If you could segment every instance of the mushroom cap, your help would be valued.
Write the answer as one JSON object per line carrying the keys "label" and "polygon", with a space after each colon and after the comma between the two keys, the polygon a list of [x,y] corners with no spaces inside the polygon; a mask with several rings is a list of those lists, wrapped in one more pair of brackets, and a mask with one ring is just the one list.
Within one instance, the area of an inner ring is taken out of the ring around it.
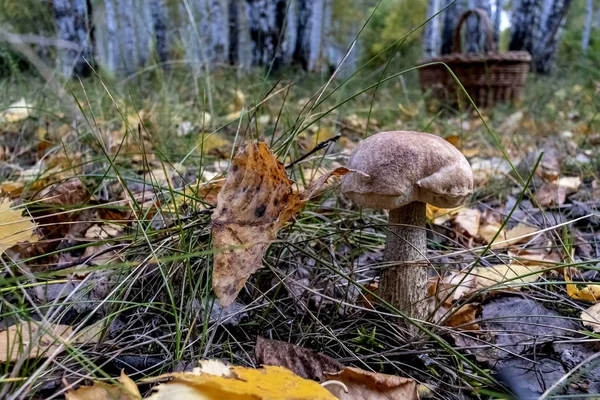
{"label": "mushroom cap", "polygon": [[372,209],[396,209],[415,201],[419,201],[443,208],[451,208],[462,204],[473,192],[473,179],[471,167],[462,153],[451,144],[438,136],[426,133],[410,131],[390,131],[373,135],[363,141],[350,157],[347,167],[357,172],[351,172],[343,177],[342,192],[356,203]]}

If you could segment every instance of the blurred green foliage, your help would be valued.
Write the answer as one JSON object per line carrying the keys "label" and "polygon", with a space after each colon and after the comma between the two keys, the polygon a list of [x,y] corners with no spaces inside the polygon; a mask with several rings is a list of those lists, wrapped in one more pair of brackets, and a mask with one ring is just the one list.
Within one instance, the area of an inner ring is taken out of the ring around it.
{"label": "blurred green foliage", "polygon": [[[423,23],[426,19],[427,0],[389,0],[382,2],[374,13],[371,21],[365,30],[363,40],[366,60],[378,56],[379,64],[386,63],[393,50],[387,48],[395,43],[402,43],[398,50],[397,56],[403,66],[414,66],[419,61],[421,54],[422,27],[411,33],[411,31]],[[369,12],[374,11],[372,7]]]}
{"label": "blurred green foliage", "polygon": [[[32,0],[0,0],[0,28],[11,33],[24,34],[36,34],[49,37],[53,36],[54,28],[54,17],[51,11],[51,3],[48,1]],[[30,62],[18,52],[11,44],[0,42],[0,77],[5,77],[13,75],[18,72],[24,71],[30,69]]]}
{"label": "blurred green foliage", "polygon": [[597,24],[598,15],[597,14],[600,3],[596,2],[592,22],[592,30],[590,36],[590,41],[588,51],[586,56],[582,55],[581,43],[583,35],[586,13],[586,1],[573,1],[571,5],[568,13],[558,56],[558,61],[560,65],[568,65],[572,64],[578,60],[591,63],[597,66],[600,61],[600,28]]}

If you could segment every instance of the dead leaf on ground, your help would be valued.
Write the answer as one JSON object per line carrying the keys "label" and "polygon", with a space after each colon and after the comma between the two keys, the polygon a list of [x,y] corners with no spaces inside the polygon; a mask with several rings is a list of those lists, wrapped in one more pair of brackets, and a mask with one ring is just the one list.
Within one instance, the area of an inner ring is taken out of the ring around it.
{"label": "dead leaf on ground", "polygon": [[447,305],[442,305],[438,308],[434,317],[434,322],[438,323],[443,321],[445,326],[456,328],[462,330],[480,330],[480,326],[474,322],[479,314],[480,315],[482,309],[480,305],[475,303],[468,303],[470,304],[465,304],[459,307],[451,307]]}
{"label": "dead leaf on ground", "polygon": [[[494,241],[492,248],[502,248],[526,242],[532,239],[534,235],[539,229],[523,222],[521,222],[511,229],[502,229]],[[502,225],[498,224],[491,224],[489,225],[484,225],[480,226],[478,233],[480,237],[486,241],[486,243],[490,243]]]}
{"label": "dead leaf on ground", "polygon": [[454,222],[457,227],[471,237],[476,237],[478,233],[480,225],[481,213],[478,209],[463,208],[459,211],[455,217]]}
{"label": "dead leaf on ground", "polygon": [[330,357],[290,343],[258,337],[256,343],[255,354],[256,362],[261,365],[283,366],[302,378],[321,381],[324,377],[325,372],[336,372],[344,369],[343,365]]}
{"label": "dead leaf on ground", "polygon": [[233,302],[250,275],[261,268],[262,257],[270,243],[276,239],[278,230],[292,218],[321,187],[329,176],[341,176],[349,171],[344,168],[339,168],[317,179],[313,185],[302,193],[293,192],[292,183],[286,174],[283,164],[276,159],[265,143],[250,144],[234,158],[223,188],[217,196],[217,206],[212,216],[212,246],[215,250],[212,283],[213,289],[222,306],[226,307]]}
{"label": "dead leaf on ground", "polygon": [[543,264],[532,264],[524,265],[518,262],[514,262],[511,264],[503,264],[486,267],[476,267],[470,270],[450,273],[437,283],[436,292],[438,298],[447,304],[451,304],[463,297],[476,292],[487,289],[487,292],[491,292],[511,290],[519,290],[528,284],[537,281],[542,274],[547,270],[552,269],[553,265]]}
{"label": "dead leaf on ground", "polygon": [[40,240],[34,232],[36,228],[35,224],[30,218],[22,216],[22,211],[12,207],[12,203],[7,199],[0,199],[0,256],[8,249],[16,245],[16,244],[24,242],[33,243]]}
{"label": "dead leaf on ground", "polygon": [[94,382],[93,386],[82,386],[76,390],[69,389],[65,395],[65,400],[137,400],[141,399],[141,395],[137,386],[134,381],[125,374],[122,369],[121,374],[118,380],[119,384],[110,384],[103,382]]}
{"label": "dead leaf on ground", "polygon": [[70,344],[83,343],[94,343],[98,341],[99,337],[99,326],[94,325],[83,330],[69,339],[73,332],[72,327],[68,325],[48,324],[43,324],[39,321],[25,321],[0,331],[0,362],[16,361],[28,350],[27,358],[30,359],[44,356],[48,356],[58,349],[60,345],[68,340]]}
{"label": "dead leaf on ground", "polygon": [[0,122],[17,122],[22,120],[28,118],[30,114],[30,110],[33,106],[27,102],[25,98],[22,98],[16,102],[12,104],[0,114]]}
{"label": "dead leaf on ground", "polygon": [[575,299],[592,302],[596,302],[600,301],[600,284],[588,284],[585,282],[576,281],[572,281],[572,275],[578,270],[574,268],[564,268],[564,277],[566,282],[567,292],[569,296]]}
{"label": "dead leaf on ground", "polygon": [[588,327],[592,329],[596,333],[600,333],[600,302],[590,307],[586,310],[581,313],[581,320],[583,321],[583,325]]}
{"label": "dead leaf on ground", "polygon": [[204,154],[218,155],[224,157],[229,157],[233,145],[231,141],[222,137],[222,136],[216,133],[211,133],[205,132],[200,135],[197,143],[198,147],[198,151]]}
{"label": "dead leaf on ground", "polygon": [[567,196],[577,191],[581,184],[581,177],[560,177],[557,181],[544,183],[535,193],[535,198],[538,204],[542,207],[548,207],[553,205],[560,206],[564,204]]}
{"label": "dead leaf on ground", "polygon": [[337,373],[327,374],[327,379],[343,383],[349,391],[346,393],[341,385],[330,384],[325,387],[340,400],[415,400],[419,399],[417,384],[413,379],[396,376],[365,371],[357,368],[348,367]]}
{"label": "dead leaf on ground", "polygon": [[152,400],[169,400],[178,399],[195,400],[218,399],[233,399],[292,400],[335,400],[334,396],[316,382],[298,377],[284,367],[266,366],[260,369],[256,369],[233,366],[229,367],[217,360],[213,360],[209,363],[201,362],[201,368],[195,368],[193,372],[183,372],[166,374],[153,378],[144,379],[143,382],[155,382],[167,379],[171,380],[155,387],[156,392],[147,399]]}
{"label": "dead leaf on ground", "polygon": [[427,219],[437,225],[443,225],[447,221],[453,217],[462,210],[463,206],[448,209],[444,208],[440,208],[426,203],[426,215]]}

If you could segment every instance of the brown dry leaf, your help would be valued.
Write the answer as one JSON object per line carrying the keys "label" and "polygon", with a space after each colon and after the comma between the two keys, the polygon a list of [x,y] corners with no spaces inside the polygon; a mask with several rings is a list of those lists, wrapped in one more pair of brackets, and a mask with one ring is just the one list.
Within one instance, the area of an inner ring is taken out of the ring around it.
{"label": "brown dry leaf", "polygon": [[444,321],[444,325],[462,330],[480,330],[480,326],[474,322],[479,314],[481,314],[482,309],[479,304],[472,303],[463,305],[457,309],[444,304],[438,308],[434,320],[436,322]]}
{"label": "brown dry leaf", "polygon": [[[25,321],[0,331],[0,362],[15,361],[21,357],[24,351],[28,350],[27,358],[34,358],[48,356],[53,352],[72,335],[73,331],[72,327],[68,325],[47,324],[42,326],[40,321]],[[78,343],[93,343],[98,341],[99,337],[99,328],[95,325],[85,329],[71,338],[69,343],[73,344]]]}
{"label": "brown dry leaf", "polygon": [[65,400],[136,400],[141,399],[141,395],[137,386],[122,370],[118,380],[120,384],[110,384],[103,382],[94,382],[93,386],[83,386],[77,389],[78,390],[69,389],[65,395]]}
{"label": "brown dry leaf", "polygon": [[[483,224],[479,226],[478,232],[478,236],[482,238],[486,244],[492,243],[492,239],[494,242],[501,242],[506,240],[506,234],[504,229],[501,230],[501,224],[497,223],[491,224]],[[499,230],[500,232],[496,237]],[[495,246],[500,246],[499,244]],[[494,240],[494,236],[496,239]]]}
{"label": "brown dry leaf", "polygon": [[553,182],[544,183],[535,193],[536,200],[541,207],[547,207],[553,205],[561,206],[565,203],[567,195],[577,192],[581,184],[581,177],[562,177]]}
{"label": "brown dry leaf", "polygon": [[511,229],[506,230],[505,237],[507,242],[502,244],[502,246],[508,246],[521,243],[527,242],[533,238],[532,234],[538,231],[539,229],[530,225],[521,222]]}
{"label": "brown dry leaf", "polygon": [[212,246],[215,250],[212,280],[213,289],[223,308],[229,306],[235,299],[250,275],[261,268],[262,257],[270,243],[276,239],[278,230],[292,218],[320,188],[328,177],[343,175],[349,171],[343,167],[317,179],[313,186],[302,193],[293,192],[292,183],[286,174],[283,164],[276,159],[264,142],[255,144],[251,143],[234,158],[223,188],[217,196],[217,206],[212,216]]}
{"label": "brown dry leaf", "polygon": [[582,312],[580,317],[583,322],[583,325],[588,327],[592,329],[596,333],[600,333],[600,302],[590,307],[586,310]]}
{"label": "brown dry leaf", "polygon": [[314,380],[323,380],[325,372],[337,372],[344,369],[343,365],[330,357],[320,353],[316,353],[308,349],[285,342],[258,337],[255,350],[255,357],[257,364],[262,365],[283,366],[302,378]]}
{"label": "brown dry leaf", "polygon": [[0,256],[8,249],[19,243],[26,242],[33,243],[40,240],[34,232],[36,228],[35,223],[31,221],[31,219],[23,216],[21,211],[11,207],[12,203],[7,199],[0,199]]}
{"label": "brown dry leaf", "polygon": [[209,363],[202,362],[200,368],[196,368],[193,372],[185,372],[165,374],[158,377],[143,380],[143,382],[153,382],[171,378],[169,382],[158,385],[154,394],[147,399],[152,400],[172,400],[176,399],[197,400],[213,400],[228,399],[251,400],[335,400],[334,396],[316,382],[298,377],[288,370],[282,367],[266,366],[260,369],[256,369],[232,366],[228,367],[218,360],[213,360]]}
{"label": "brown dry leaf", "polygon": [[357,368],[348,367],[337,373],[326,374],[328,380],[342,382],[348,389],[347,394],[341,386],[342,385],[330,384],[325,387],[340,400],[419,400],[417,384],[413,379],[365,371]]}
{"label": "brown dry leaf", "polygon": [[471,237],[476,237],[478,233],[480,225],[481,213],[478,209],[463,208],[459,211],[455,217],[454,222],[457,227]]}

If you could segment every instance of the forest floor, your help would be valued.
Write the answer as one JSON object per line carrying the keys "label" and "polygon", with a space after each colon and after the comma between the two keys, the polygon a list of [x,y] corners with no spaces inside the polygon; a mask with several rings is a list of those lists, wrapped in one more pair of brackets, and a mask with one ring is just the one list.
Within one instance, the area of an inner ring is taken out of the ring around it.
{"label": "forest floor", "polygon": [[[60,87],[26,75],[0,80],[0,259],[2,263],[0,318],[0,398],[62,398],[69,389],[118,376],[122,369],[134,380],[167,372],[190,370],[200,359],[221,359],[238,366],[285,365],[303,377],[324,381],[323,360],[308,351],[323,353],[348,367],[414,379],[421,398],[581,398],[600,391],[600,308],[595,305],[600,296],[600,154],[600,74],[578,70],[548,78],[531,76],[522,102],[480,111],[445,108],[419,91],[410,72],[383,81],[377,71],[345,81],[318,75],[282,75],[276,80],[224,71],[196,79],[185,73],[151,71],[120,81],[93,77]],[[282,229],[263,258],[263,268],[250,278],[231,307],[223,309],[212,295],[211,212],[233,156],[249,141],[264,141],[284,165],[298,192],[328,171],[341,167],[363,137],[382,130],[417,130],[439,134],[460,149],[472,165],[476,190],[465,206],[450,211],[428,207],[428,254],[430,261],[431,315],[419,336],[402,324],[375,298],[387,222],[386,213],[359,209],[340,194],[336,178]],[[139,384],[143,396],[151,392],[151,384]],[[309,152],[326,139],[329,143],[322,151]],[[291,349],[280,342],[292,343],[308,350]],[[280,341],[266,344],[257,337]]]}

